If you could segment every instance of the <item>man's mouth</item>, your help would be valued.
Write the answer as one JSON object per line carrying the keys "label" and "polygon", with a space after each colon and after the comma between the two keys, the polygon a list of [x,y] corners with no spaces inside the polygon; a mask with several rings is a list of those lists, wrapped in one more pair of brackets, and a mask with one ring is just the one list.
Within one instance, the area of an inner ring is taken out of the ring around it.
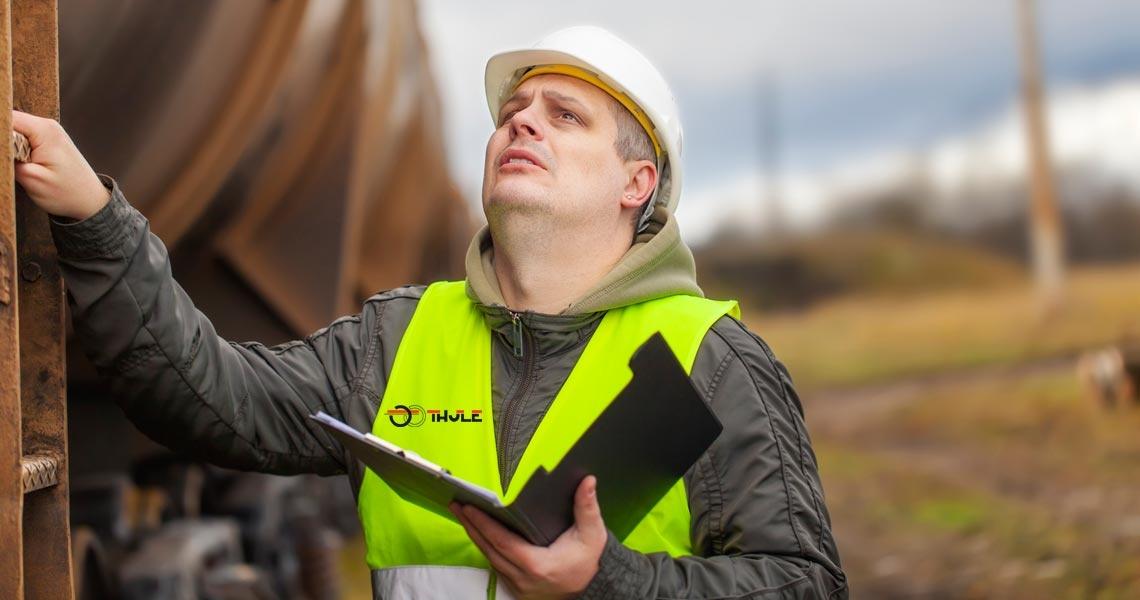
{"label": "man's mouth", "polygon": [[546,167],[541,160],[535,153],[520,147],[515,147],[506,149],[499,157],[498,165],[500,169],[516,170],[524,170],[532,167],[536,167],[545,170]]}

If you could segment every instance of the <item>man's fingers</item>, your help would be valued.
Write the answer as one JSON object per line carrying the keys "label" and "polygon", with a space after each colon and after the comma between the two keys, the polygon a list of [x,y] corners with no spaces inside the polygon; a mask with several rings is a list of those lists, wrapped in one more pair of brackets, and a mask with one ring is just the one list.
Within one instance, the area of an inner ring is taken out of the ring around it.
{"label": "man's fingers", "polygon": [[457,517],[461,525],[471,540],[489,560],[495,569],[506,574],[512,572],[518,572],[518,568],[507,559],[500,554],[484,537],[461,510],[452,510]]}
{"label": "man's fingers", "polygon": [[52,175],[51,170],[45,166],[31,162],[19,162],[14,164],[14,169],[17,180],[22,182],[33,181],[48,181]]}
{"label": "man's fingers", "polygon": [[532,547],[530,543],[505,527],[483,512],[472,506],[465,506],[462,511],[484,537],[500,552],[517,564],[523,563],[526,558],[526,553],[530,551]]}
{"label": "man's fingers", "polygon": [[32,147],[30,161],[17,165],[15,173],[17,182],[23,187],[32,201],[42,210],[52,215],[81,220],[93,215],[103,208],[111,200],[111,193],[103,184],[58,122],[13,110],[12,115],[13,129],[27,137]]}
{"label": "man's fingers", "polygon": [[12,110],[12,117],[13,129],[27,137],[33,150],[44,143],[44,142],[55,130],[57,123],[53,120],[39,117],[19,111]]}
{"label": "man's fingers", "polygon": [[521,569],[504,556],[488,541],[457,504],[453,503],[449,507],[459,520],[469,537],[486,557],[494,569],[509,579],[515,581],[520,581],[523,575]]}
{"label": "man's fingers", "polygon": [[576,490],[574,502],[574,508],[575,524],[581,536],[588,541],[596,541],[599,537],[604,539],[607,535],[605,526],[596,497],[597,479],[591,475],[584,478]]}

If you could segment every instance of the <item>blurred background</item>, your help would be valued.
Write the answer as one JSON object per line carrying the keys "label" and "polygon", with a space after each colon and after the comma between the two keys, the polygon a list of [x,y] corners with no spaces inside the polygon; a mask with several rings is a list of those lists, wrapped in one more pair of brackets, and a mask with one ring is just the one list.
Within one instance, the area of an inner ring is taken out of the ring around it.
{"label": "blurred background", "polygon": [[[548,31],[581,22],[602,25],[639,47],[671,82],[684,118],[685,189],[677,216],[708,294],[741,299],[747,322],[788,366],[802,399],[843,561],[856,598],[1133,598],[1140,591],[1140,194],[1140,3],[1129,0],[773,2],[461,2],[456,0],[60,1],[62,121],[97,170],[114,176],[172,250],[176,277],[226,337],[275,343],[306,335],[383,288],[462,276],[462,253],[482,217],[479,205],[483,150],[492,127],[481,83],[485,59],[498,49],[531,44]],[[223,472],[167,454],[132,430],[82,356],[72,352],[69,377],[72,428],[73,522],[93,540],[75,556],[96,592],[176,576],[159,568],[154,548],[212,547],[201,539],[229,540],[226,561],[183,551],[181,564],[217,596],[255,588],[290,597],[367,597],[367,577],[346,482],[337,479],[304,481]],[[98,445],[109,434],[124,442],[111,449]]]}

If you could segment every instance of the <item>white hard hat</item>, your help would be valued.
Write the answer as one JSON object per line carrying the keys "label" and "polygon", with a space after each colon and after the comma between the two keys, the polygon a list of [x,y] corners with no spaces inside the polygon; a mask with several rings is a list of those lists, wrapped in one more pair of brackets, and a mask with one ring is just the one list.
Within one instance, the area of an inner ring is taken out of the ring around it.
{"label": "white hard hat", "polygon": [[[658,185],[638,226],[639,231],[650,214],[654,203],[666,206],[671,212],[675,211],[680,196],[683,172],[681,159],[682,129],[675,99],[663,77],[640,52],[608,31],[594,26],[576,26],[557,31],[543,38],[532,48],[503,51],[492,56],[486,65],[485,82],[488,105],[493,120],[497,121],[500,109],[530,71],[557,72],[577,77],[595,84],[626,106],[646,129],[658,154]],[[545,67],[572,67],[563,69]]]}

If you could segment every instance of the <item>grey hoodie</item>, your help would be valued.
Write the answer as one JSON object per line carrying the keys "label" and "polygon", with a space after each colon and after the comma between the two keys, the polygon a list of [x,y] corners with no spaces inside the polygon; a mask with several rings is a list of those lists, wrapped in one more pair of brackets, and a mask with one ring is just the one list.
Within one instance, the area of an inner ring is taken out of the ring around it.
{"label": "grey hoodie", "polygon": [[[77,337],[96,369],[109,378],[118,403],[143,433],[171,448],[227,467],[283,474],[347,474],[354,491],[359,491],[363,466],[306,417],[323,409],[360,430],[372,429],[399,344],[424,288],[412,285],[377,294],[366,301],[359,314],[341,318],[304,339],[272,347],[222,340],[172,277],[166,250],[140,213],[128,205],[114,181],[103,178],[112,191],[112,201],[96,215],[78,223],[52,222]],[[582,598],[823,598],[848,596],[800,404],[787,372],[761,339],[731,317],[722,317],[704,338],[691,377],[726,429],[684,477],[690,507],[693,556],[678,558],[632,551],[610,535],[596,575]],[[505,487],[533,433],[606,310],[672,294],[699,294],[691,255],[667,210],[657,209],[648,228],[613,269],[593,289],[558,315],[522,313],[522,345],[515,346],[513,315],[507,311],[491,267],[493,244],[486,228],[476,236],[466,257],[468,292],[493,330],[492,398],[501,476]]]}

